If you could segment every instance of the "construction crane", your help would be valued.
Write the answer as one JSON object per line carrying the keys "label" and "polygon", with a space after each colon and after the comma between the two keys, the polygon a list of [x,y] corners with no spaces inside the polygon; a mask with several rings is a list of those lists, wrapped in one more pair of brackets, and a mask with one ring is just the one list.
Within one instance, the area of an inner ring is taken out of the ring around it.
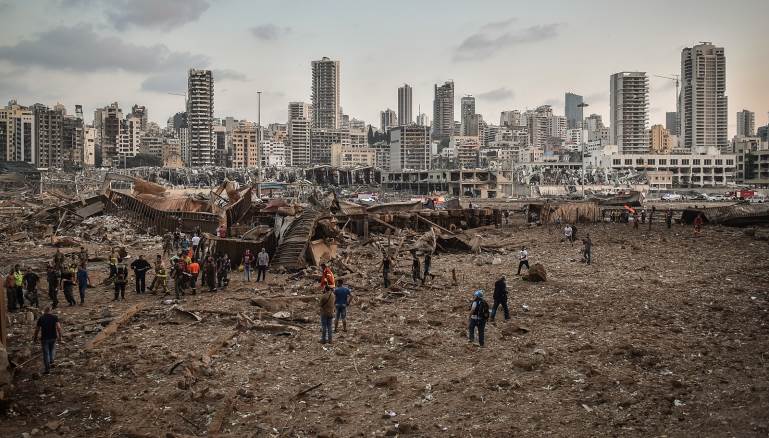
{"label": "construction crane", "polygon": [[680,79],[680,75],[676,74],[671,74],[670,76],[660,75],[655,75],[653,76],[660,78],[671,80],[675,82],[676,113],[680,119],[680,107],[679,109],[680,102],[679,95]]}

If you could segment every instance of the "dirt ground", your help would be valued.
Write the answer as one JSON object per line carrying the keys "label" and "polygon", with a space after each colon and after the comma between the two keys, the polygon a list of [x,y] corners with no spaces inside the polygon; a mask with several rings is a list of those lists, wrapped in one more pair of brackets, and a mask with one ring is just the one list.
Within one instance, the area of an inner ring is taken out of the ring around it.
{"label": "dirt ground", "polygon": [[[356,297],[349,311],[349,331],[335,333],[333,345],[320,345],[317,304],[300,297],[318,293],[315,275],[269,274],[268,283],[244,283],[239,276],[223,291],[186,297],[178,306],[202,317],[200,321],[174,310],[157,295],[136,296],[130,288],[126,302],[113,303],[111,291],[103,287],[89,289],[86,306],[58,308],[65,333],[52,374],[42,376],[38,347],[31,342],[34,315],[13,313],[10,352],[16,363],[28,362],[18,371],[13,399],[0,416],[0,436],[61,436],[106,437],[231,435],[236,436],[652,436],[765,436],[769,435],[768,245],[736,229],[709,227],[696,239],[688,227],[634,229],[623,224],[579,225],[578,237],[589,231],[594,243],[594,262],[590,267],[579,261],[578,245],[561,242],[556,229],[512,227],[479,231],[485,243],[507,242],[506,248],[478,255],[440,253],[433,258],[434,280],[422,288],[410,285],[410,257],[401,255],[393,281],[400,280],[390,293],[382,288],[376,250],[354,244],[346,249],[354,272],[343,276]],[[467,341],[467,310],[473,289],[483,288],[491,298],[495,279],[507,275],[512,318],[487,324],[485,348]],[[101,330],[100,320],[116,317],[139,301],[147,305],[112,336],[88,352],[83,346]],[[548,271],[547,283],[528,283],[515,276],[516,250],[522,243],[529,247],[531,263],[542,263]],[[1,257],[4,264],[53,251],[48,247],[12,248]],[[106,270],[106,262],[92,262],[96,284]],[[143,251],[151,261],[159,246],[145,242]],[[451,268],[456,269],[458,285],[452,285]]]}

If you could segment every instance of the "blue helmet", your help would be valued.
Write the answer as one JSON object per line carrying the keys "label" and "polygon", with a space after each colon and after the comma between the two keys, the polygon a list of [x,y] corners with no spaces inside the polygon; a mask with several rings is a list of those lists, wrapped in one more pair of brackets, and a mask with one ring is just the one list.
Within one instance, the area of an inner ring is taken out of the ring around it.
{"label": "blue helmet", "polygon": [[482,298],[484,294],[484,291],[481,289],[474,291],[474,296],[478,298]]}

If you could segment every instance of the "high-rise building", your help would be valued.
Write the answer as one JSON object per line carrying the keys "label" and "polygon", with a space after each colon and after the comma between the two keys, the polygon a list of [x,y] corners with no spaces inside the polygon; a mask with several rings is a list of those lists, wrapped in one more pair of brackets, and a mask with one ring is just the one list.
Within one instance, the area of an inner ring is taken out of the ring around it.
{"label": "high-rise building", "polygon": [[327,129],[313,128],[310,133],[310,156],[312,164],[331,164],[331,146],[334,144],[341,144],[345,146],[349,145],[349,131],[336,129]]}
{"label": "high-rise building", "polygon": [[46,168],[63,168],[64,157],[62,149],[63,127],[63,122],[64,112],[62,109],[50,108],[42,104],[35,104],[32,108],[34,114],[35,126],[35,143],[37,147],[37,159],[36,166]]}
{"label": "high-rise building", "polygon": [[620,72],[611,76],[610,83],[610,141],[617,145],[620,153],[646,153],[649,149],[648,129],[649,81],[645,72]]}
{"label": "high-rise building", "polygon": [[583,96],[567,92],[565,95],[565,114],[567,121],[567,128],[572,129],[577,128],[582,121],[583,117],[583,107],[579,107],[583,102]]}
{"label": "high-rise building", "polygon": [[86,127],[84,130],[84,137],[83,156],[82,163],[86,166],[95,166],[96,139],[96,129],[92,127]]}
{"label": "high-rise building", "polygon": [[470,118],[476,113],[475,100],[474,96],[467,95],[462,97],[460,101],[461,119],[461,134],[464,136],[474,135],[469,132],[474,130],[477,136],[477,125],[473,128]]}
{"label": "high-rise building", "polygon": [[213,165],[214,157],[213,119],[214,109],[214,80],[211,70],[190,69],[188,75],[187,119],[189,132],[189,157],[182,157],[187,165],[192,167]]}
{"label": "high-rise building", "polygon": [[288,107],[288,121],[300,118],[303,118],[309,120],[311,119],[311,113],[309,104],[305,102],[289,102]]}
{"label": "high-rise building", "polygon": [[397,115],[394,110],[388,109],[380,112],[380,126],[382,132],[387,132],[387,130],[394,127],[398,125],[399,120]]}
{"label": "high-rise building", "polygon": [[552,108],[548,105],[542,105],[534,110],[526,112],[525,117],[527,124],[529,139],[529,145],[540,149],[545,150],[547,142],[551,135],[551,125],[550,120],[553,116]]}
{"label": "high-rise building", "polygon": [[659,124],[652,126],[650,130],[650,153],[657,154],[668,154],[672,153],[673,147],[673,142],[669,132],[666,128]]}
{"label": "high-rise building", "polygon": [[148,127],[148,112],[146,106],[133,105],[131,114],[136,117],[140,120],[140,126],[141,130],[146,132]]}
{"label": "high-rise building", "polygon": [[288,121],[288,140],[289,142],[287,150],[288,160],[292,166],[301,167],[310,165],[311,161],[311,142],[310,137],[311,127],[311,123],[308,119],[302,118],[296,118]]}
{"label": "high-rise building", "polygon": [[340,62],[324,57],[318,61],[312,61],[312,97],[313,127],[325,129],[339,129],[341,124],[340,87]]}
{"label": "high-rise building", "polygon": [[502,111],[500,115],[500,126],[509,127],[507,128],[525,126],[526,124],[524,120],[520,111],[516,110],[510,111]]}
{"label": "high-rise building", "polygon": [[418,114],[416,120],[416,124],[420,126],[431,126],[431,122],[430,118],[427,114],[423,113],[419,113],[421,114]]}
{"label": "high-rise building", "polygon": [[670,135],[678,135],[678,128],[679,120],[677,112],[666,112],[666,125],[665,127]]}
{"label": "high-rise building", "polygon": [[412,110],[412,86],[405,84],[398,88],[398,125],[407,125],[413,123]]}
{"label": "high-rise building", "polygon": [[746,137],[751,137],[755,135],[755,113],[745,109],[737,113],[737,136]]}
{"label": "high-rise building", "polygon": [[446,81],[442,86],[435,85],[434,90],[433,121],[433,137],[440,140],[449,138],[454,133],[454,85],[453,81]]}
{"label": "high-rise building", "polygon": [[82,117],[78,117],[73,115],[64,115],[62,121],[62,156],[63,164],[67,164],[84,163],[85,155],[85,129]]}
{"label": "high-rise building", "polygon": [[35,141],[35,123],[34,114],[32,110],[17,104],[15,101],[11,101],[5,108],[0,108],[0,161],[23,161],[32,164],[37,165],[37,159],[36,155],[37,149]]}
{"label": "high-rise building", "polygon": [[725,94],[726,84],[726,63],[724,49],[705,42],[690,48],[683,48],[681,58],[681,92],[679,97],[680,119],[679,129],[682,147],[696,153],[704,153],[708,147],[715,147],[721,150],[728,149],[728,100]]}
{"label": "high-rise building", "polygon": [[239,168],[256,168],[259,164],[257,134],[257,129],[255,125],[251,123],[245,123],[233,131],[232,138],[233,154],[232,163],[232,167]]}
{"label": "high-rise building", "polygon": [[415,170],[429,170],[431,158],[430,149],[430,131],[428,127],[416,125],[402,125],[391,130],[390,141],[390,171]]}

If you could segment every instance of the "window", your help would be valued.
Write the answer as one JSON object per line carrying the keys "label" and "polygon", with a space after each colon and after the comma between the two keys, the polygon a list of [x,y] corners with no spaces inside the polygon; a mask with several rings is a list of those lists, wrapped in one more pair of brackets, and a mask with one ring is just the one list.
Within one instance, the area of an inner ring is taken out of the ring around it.
{"label": "window", "polygon": [[678,159],[671,159],[670,162],[671,165],[678,165]]}
{"label": "window", "polygon": [[699,165],[701,164],[701,160],[699,159],[693,159],[693,165]]}
{"label": "window", "polygon": [[613,159],[613,165],[619,165],[621,164],[621,160],[619,159]]}
{"label": "window", "polygon": [[659,161],[659,165],[667,165],[667,160],[665,159],[660,159]]}
{"label": "window", "polygon": [[644,164],[644,160],[642,158],[638,158],[637,160],[636,158],[636,165],[642,165]]}
{"label": "window", "polygon": [[689,165],[689,159],[682,159],[682,163],[680,164],[685,165]]}
{"label": "window", "polygon": [[712,159],[705,159],[704,161],[704,165],[712,165]]}
{"label": "window", "polygon": [[647,159],[647,164],[650,165],[655,165],[656,161],[655,159]]}
{"label": "window", "polygon": [[625,165],[632,165],[632,159],[625,159],[624,162]]}
{"label": "window", "polygon": [[734,165],[734,160],[732,159],[728,159],[727,158],[726,163],[728,166]]}
{"label": "window", "polygon": [[[715,162],[716,165],[723,165],[723,160],[721,159],[716,159]],[[706,164],[708,164],[707,161]]]}

